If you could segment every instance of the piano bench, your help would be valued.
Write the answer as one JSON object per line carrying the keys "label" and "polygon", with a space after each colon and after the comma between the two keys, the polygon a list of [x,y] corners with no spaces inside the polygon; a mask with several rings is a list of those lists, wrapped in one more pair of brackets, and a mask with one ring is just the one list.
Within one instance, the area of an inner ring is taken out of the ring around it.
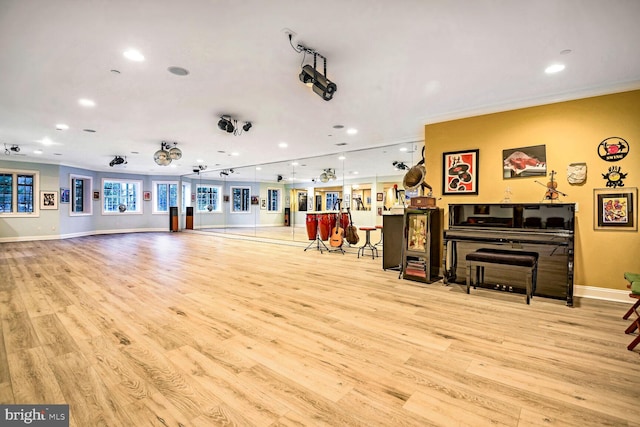
{"label": "piano bench", "polygon": [[504,268],[520,270],[524,270],[526,279],[526,302],[530,305],[530,300],[535,292],[537,276],[538,252],[517,251],[500,249],[483,248],[466,255],[467,270],[466,279],[466,283],[467,293],[470,294],[470,287],[472,283],[472,273],[475,268],[475,273],[476,279],[474,285],[484,283],[484,267],[491,266],[499,265]]}

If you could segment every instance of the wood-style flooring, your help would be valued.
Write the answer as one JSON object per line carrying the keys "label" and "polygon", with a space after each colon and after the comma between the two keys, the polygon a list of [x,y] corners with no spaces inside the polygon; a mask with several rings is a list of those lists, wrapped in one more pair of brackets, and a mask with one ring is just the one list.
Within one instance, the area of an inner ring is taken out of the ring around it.
{"label": "wood-style flooring", "polygon": [[527,307],[523,295],[478,289],[468,296],[460,285],[424,284],[398,279],[398,272],[381,270],[381,259],[357,258],[355,254],[323,253],[293,245],[280,245],[205,234],[183,232],[127,234],[0,244],[0,403],[69,404],[71,426],[430,426],[640,426],[640,352],[625,349],[633,337],[623,334],[629,323],[621,318],[628,305],[580,298],[572,309],[562,301],[535,297]]}

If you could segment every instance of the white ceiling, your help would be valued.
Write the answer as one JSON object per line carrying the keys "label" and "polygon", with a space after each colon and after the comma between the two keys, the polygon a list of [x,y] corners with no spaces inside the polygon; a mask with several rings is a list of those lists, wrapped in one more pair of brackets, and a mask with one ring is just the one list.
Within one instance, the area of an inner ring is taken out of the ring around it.
{"label": "white ceiling", "polygon": [[[53,163],[111,172],[178,175],[190,173],[200,158],[209,170],[276,162],[285,166],[298,159],[384,145],[423,141],[425,124],[491,112],[640,88],[640,0],[439,0],[325,0],[321,2],[301,0],[182,0],[0,0],[0,144],[18,144],[22,150],[1,159]],[[290,46],[285,28],[294,32],[293,43],[307,45],[327,57],[328,76],[339,88],[332,101],[323,101],[298,80],[303,57]],[[176,141],[184,153],[174,168],[155,165],[152,157],[162,141]],[[252,130],[239,136],[228,135],[216,127],[222,113],[253,124]],[[132,63],[121,54],[128,48],[137,48],[147,59]],[[562,73],[545,75],[544,68],[557,61],[567,65]],[[190,75],[181,78],[166,71],[171,65],[189,69]],[[108,167],[114,155],[127,156],[127,167]],[[94,109],[78,106],[79,97],[96,101]],[[67,131],[54,130],[57,123],[70,125]],[[382,168],[374,159],[361,166]],[[348,127],[359,129],[355,136],[345,134]],[[286,150],[278,147],[280,141],[288,144]],[[43,146],[44,137],[54,142]]]}

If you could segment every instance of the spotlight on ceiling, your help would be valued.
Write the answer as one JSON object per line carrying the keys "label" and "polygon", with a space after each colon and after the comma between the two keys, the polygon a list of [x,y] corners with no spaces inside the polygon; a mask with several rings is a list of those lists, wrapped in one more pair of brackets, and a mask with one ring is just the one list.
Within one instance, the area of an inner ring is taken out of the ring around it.
{"label": "spotlight on ceiling", "polygon": [[228,133],[231,133],[236,136],[240,136],[243,132],[248,132],[253,126],[251,122],[244,122],[244,124],[240,129],[238,126],[238,120],[231,117],[227,115],[223,115],[218,122],[218,127],[219,129]]}
{"label": "spotlight on ceiling", "polygon": [[193,166],[192,172],[199,174],[200,172],[205,170],[207,169],[207,165],[196,165],[198,166]]}
{"label": "spotlight on ceiling", "polygon": [[161,143],[161,149],[154,153],[154,160],[157,165],[166,166],[170,164],[173,160],[177,160],[181,159],[182,155],[182,151],[177,147],[177,142],[173,142],[173,147],[171,147],[171,143],[163,141]]}
{"label": "spotlight on ceiling", "polygon": [[323,173],[320,174],[319,178],[322,183],[326,183],[330,180],[334,180],[337,178],[335,174],[335,169],[327,168],[329,169],[324,169]]}
{"label": "spotlight on ceiling", "polygon": [[403,162],[396,161],[393,161],[392,165],[394,166],[396,170],[407,170],[411,168]]}
{"label": "spotlight on ceiling", "polygon": [[9,156],[12,153],[19,153],[21,149],[20,148],[19,146],[14,144],[9,147],[8,148],[6,144],[4,144],[5,150],[5,155]]}
{"label": "spotlight on ceiling", "polygon": [[123,156],[116,155],[113,160],[110,161],[109,164],[110,167],[114,167],[114,166],[123,164],[127,164],[126,157],[121,157]]}
{"label": "spotlight on ceiling", "polygon": [[281,182],[283,180],[283,176],[281,175],[277,175],[277,182]]}
{"label": "spotlight on ceiling", "polygon": [[[330,101],[337,90],[337,85],[328,79],[327,72],[326,58],[313,49],[307,47],[300,44],[293,48],[297,53],[312,54],[313,56],[313,67],[309,64],[304,65],[299,75],[300,81],[312,88],[313,92],[320,96],[326,101]],[[320,57],[323,61],[323,72],[321,73],[317,67],[317,58]],[[291,44],[291,35],[289,38]]]}

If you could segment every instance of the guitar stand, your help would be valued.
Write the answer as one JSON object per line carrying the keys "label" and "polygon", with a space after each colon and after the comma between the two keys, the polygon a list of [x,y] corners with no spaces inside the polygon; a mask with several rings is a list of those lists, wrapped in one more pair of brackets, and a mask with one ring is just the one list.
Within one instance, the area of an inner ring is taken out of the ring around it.
{"label": "guitar stand", "polygon": [[327,249],[328,252],[341,252],[344,256],[345,252],[341,245],[340,247],[336,247],[335,249]]}

